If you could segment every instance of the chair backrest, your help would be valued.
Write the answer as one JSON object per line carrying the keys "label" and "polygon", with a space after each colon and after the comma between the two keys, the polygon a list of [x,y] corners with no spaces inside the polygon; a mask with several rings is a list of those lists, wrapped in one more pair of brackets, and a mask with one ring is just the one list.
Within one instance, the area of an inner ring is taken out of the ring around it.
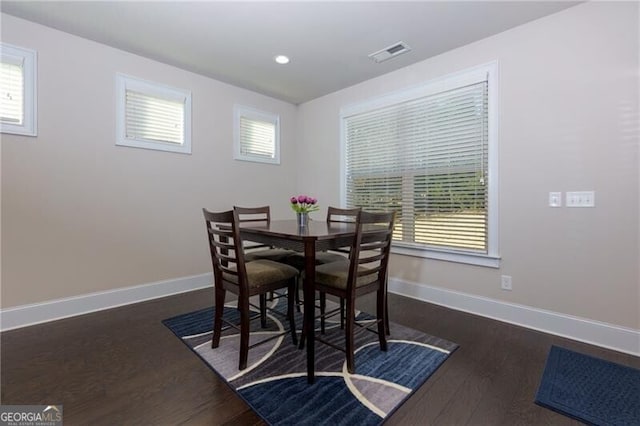
{"label": "chair backrest", "polygon": [[268,223],[270,222],[270,206],[254,207],[242,207],[234,206],[234,211],[238,216],[238,223],[255,222],[256,224],[261,222]]}
{"label": "chair backrest", "polygon": [[356,222],[357,216],[361,209],[361,208],[344,209],[335,207],[329,206],[327,212],[327,219],[326,219],[328,223],[352,223]]}
{"label": "chair backrest", "polygon": [[384,285],[386,278],[395,218],[395,212],[385,213],[377,213],[362,211],[357,218],[357,231],[349,254],[350,264],[348,283],[348,291],[354,291],[356,281],[361,281],[373,284],[377,282],[380,285]]}
{"label": "chair backrest", "polygon": [[213,271],[216,285],[221,284],[224,273],[237,277],[237,282],[242,291],[248,291],[244,254],[242,247],[242,241],[240,237],[238,214],[232,210],[221,212],[213,212],[203,209],[211,255]]}

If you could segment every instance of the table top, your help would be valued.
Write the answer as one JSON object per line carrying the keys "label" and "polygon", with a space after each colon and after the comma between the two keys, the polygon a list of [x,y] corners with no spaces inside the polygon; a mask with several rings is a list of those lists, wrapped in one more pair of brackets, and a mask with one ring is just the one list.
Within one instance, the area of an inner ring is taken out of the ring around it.
{"label": "table top", "polygon": [[298,226],[297,221],[294,219],[290,220],[271,220],[269,224],[244,223],[239,226],[243,233],[259,234],[295,240],[315,239],[313,240],[331,239],[349,236],[353,236],[356,230],[355,223],[341,223],[310,220],[306,226],[302,227]]}

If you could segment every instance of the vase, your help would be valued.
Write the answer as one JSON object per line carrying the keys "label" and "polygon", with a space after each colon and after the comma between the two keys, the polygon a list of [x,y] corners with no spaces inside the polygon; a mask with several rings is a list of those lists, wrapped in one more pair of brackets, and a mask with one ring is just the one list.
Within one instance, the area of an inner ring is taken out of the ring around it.
{"label": "vase", "polygon": [[309,218],[309,214],[306,212],[298,212],[297,214],[296,212],[297,223],[299,227],[306,227],[308,224]]}

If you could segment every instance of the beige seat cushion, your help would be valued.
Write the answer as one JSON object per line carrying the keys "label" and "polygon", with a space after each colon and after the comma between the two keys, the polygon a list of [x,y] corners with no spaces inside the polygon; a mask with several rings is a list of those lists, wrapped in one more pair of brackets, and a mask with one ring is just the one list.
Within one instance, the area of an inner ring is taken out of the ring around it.
{"label": "beige seat cushion", "polygon": [[245,253],[245,261],[248,262],[257,260],[261,259],[265,259],[274,261],[278,262],[283,260],[289,256],[296,253],[295,251],[283,249],[263,249],[261,250],[250,251]]}
{"label": "beige seat cushion", "polygon": [[[346,256],[339,254],[327,252],[316,252],[316,265],[320,265],[335,262],[344,261],[348,260]],[[303,254],[299,253],[296,253],[292,255],[281,260],[281,261],[290,265],[298,269],[299,270],[303,270],[305,266],[305,258]]]}
{"label": "beige seat cushion", "polygon": [[[276,282],[288,280],[298,275],[298,271],[291,266],[269,260],[263,259],[245,263],[245,267],[247,272],[249,287],[256,288]],[[238,284],[238,277],[234,275],[226,273],[223,273],[223,280],[237,284]]]}
{"label": "beige seat cushion", "polygon": [[[327,286],[346,290],[350,263],[345,260],[341,261],[316,266],[316,282]],[[359,278],[356,283],[356,288],[373,282],[377,279],[377,274],[371,274]],[[360,266],[361,269],[367,269],[363,266]]]}

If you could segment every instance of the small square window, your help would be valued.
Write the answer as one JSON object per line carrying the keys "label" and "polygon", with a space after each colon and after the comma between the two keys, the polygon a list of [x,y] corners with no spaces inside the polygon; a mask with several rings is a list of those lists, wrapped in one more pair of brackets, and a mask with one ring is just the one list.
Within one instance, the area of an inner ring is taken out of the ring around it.
{"label": "small square window", "polygon": [[123,75],[117,73],[117,136],[116,145],[191,154],[191,95],[189,91],[173,88]]}
{"label": "small square window", "polygon": [[33,136],[37,136],[36,103],[36,90],[37,56],[36,51],[22,48],[2,43],[1,48],[0,75],[0,126],[2,133],[6,133]]}
{"label": "small square window", "polygon": [[269,163],[276,164],[280,164],[279,149],[279,116],[250,108],[237,105],[234,109],[234,158],[238,160]]}

